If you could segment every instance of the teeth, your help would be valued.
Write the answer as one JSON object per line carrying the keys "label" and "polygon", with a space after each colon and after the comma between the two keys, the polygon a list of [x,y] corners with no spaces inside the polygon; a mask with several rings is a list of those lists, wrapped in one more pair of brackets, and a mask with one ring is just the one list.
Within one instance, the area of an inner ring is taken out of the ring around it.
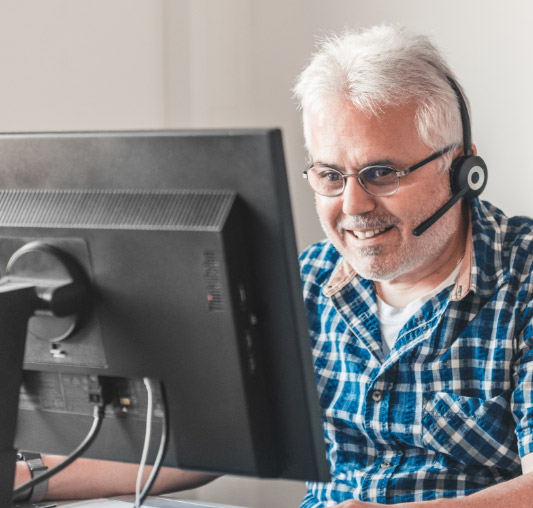
{"label": "teeth", "polygon": [[386,228],[382,229],[378,229],[365,231],[359,231],[353,230],[353,234],[359,239],[363,239],[370,238],[380,233],[385,232]]}

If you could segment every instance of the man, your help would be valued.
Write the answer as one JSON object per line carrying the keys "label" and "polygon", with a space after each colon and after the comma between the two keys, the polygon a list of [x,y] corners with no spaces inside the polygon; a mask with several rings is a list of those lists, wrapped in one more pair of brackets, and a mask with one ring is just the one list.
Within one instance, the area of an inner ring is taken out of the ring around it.
{"label": "man", "polygon": [[[301,267],[328,455],[333,479],[329,484],[311,483],[303,504],[304,508],[332,506],[354,507],[388,503],[416,506],[520,507],[533,506],[533,350],[533,221],[526,218],[509,218],[486,202],[461,199],[423,233],[412,233],[452,197],[449,170],[453,159],[470,153],[470,147],[464,147],[459,90],[448,66],[428,39],[399,28],[381,27],[326,40],[300,77],[294,91],[302,107],[306,143],[313,161],[305,174],[316,195],[316,210],[328,240],[311,246],[301,256]],[[479,171],[469,185],[479,190],[485,176]]]}

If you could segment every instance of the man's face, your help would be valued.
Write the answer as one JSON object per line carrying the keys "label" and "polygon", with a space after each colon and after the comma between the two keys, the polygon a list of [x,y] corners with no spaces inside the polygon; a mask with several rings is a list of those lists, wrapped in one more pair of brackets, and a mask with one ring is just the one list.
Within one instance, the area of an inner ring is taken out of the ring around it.
{"label": "man's face", "polygon": [[[460,205],[456,205],[420,237],[415,237],[411,231],[444,204],[451,197],[448,172],[438,173],[439,159],[401,178],[400,186],[395,194],[385,197],[376,197],[368,194],[354,177],[347,179],[344,193],[337,197],[316,196],[316,206],[323,229],[334,245],[362,277],[378,281],[392,280],[411,281],[437,270],[455,242],[460,241],[458,232],[462,223]],[[353,174],[370,165],[385,165],[402,170],[428,157],[433,152],[419,140],[414,122],[415,106],[411,104],[385,109],[380,117],[370,116],[359,111],[346,99],[333,100],[322,114],[316,115],[311,122],[311,151],[314,163],[322,163],[336,168],[344,173]]]}

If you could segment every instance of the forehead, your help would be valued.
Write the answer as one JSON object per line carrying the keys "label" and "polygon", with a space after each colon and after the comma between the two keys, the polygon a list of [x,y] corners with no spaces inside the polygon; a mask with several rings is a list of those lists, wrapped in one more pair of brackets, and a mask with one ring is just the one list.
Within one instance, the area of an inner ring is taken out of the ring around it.
{"label": "forehead", "polygon": [[310,147],[313,161],[317,162],[358,165],[376,159],[384,159],[399,160],[412,158],[413,154],[425,149],[419,138],[415,123],[416,105],[411,103],[393,107],[383,107],[378,115],[359,110],[348,100],[343,98],[330,100],[319,112],[310,118]]}

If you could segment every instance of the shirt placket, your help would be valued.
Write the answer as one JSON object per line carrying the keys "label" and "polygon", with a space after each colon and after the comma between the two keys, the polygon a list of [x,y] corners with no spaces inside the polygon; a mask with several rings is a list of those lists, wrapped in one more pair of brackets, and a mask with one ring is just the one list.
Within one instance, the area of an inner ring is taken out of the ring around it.
{"label": "shirt placket", "polygon": [[[351,295],[352,288],[346,287],[331,297],[335,308],[355,337],[371,354],[379,366],[375,371],[375,376],[369,379],[364,395],[365,399],[363,407],[364,427],[377,452],[373,464],[368,467],[361,482],[361,499],[379,503],[387,503],[387,489],[396,470],[400,467],[402,459],[401,449],[395,446],[390,427],[391,401],[391,392],[394,388],[394,384],[400,359],[423,341],[431,337],[431,332],[438,323],[446,305],[436,310],[432,320],[422,326],[404,327],[399,335],[409,336],[409,340],[398,348],[394,347],[386,359],[383,354],[381,333],[375,309],[370,309],[375,301],[370,297],[365,299],[355,295],[360,294],[359,290]],[[345,302],[352,302],[348,306]]]}
{"label": "shirt placket", "polygon": [[[398,461],[387,442],[390,436],[388,419],[390,391],[392,386],[387,371],[383,377],[378,375],[384,360],[381,332],[377,315],[377,307],[373,295],[373,291],[368,288],[363,292],[355,286],[361,282],[355,282],[353,286],[347,286],[337,293],[331,296],[332,302],[337,311],[360,344],[366,348],[376,362],[376,375],[370,378],[363,395],[365,399],[363,407],[364,426],[369,438],[373,441],[378,452],[372,465],[368,468],[361,482],[361,498],[368,501],[381,502],[386,501],[386,486],[395,469]],[[361,293],[370,295],[366,298],[359,297]]]}
{"label": "shirt placket", "polygon": [[[373,439],[379,451],[375,466],[369,473],[368,478],[370,499],[374,502],[387,503],[387,490],[394,481],[394,474],[401,466],[404,458],[402,448],[394,445],[395,439],[391,434],[392,414],[407,409],[402,407],[394,407],[391,401],[392,390],[394,390],[394,381],[397,377],[402,358],[411,352],[423,342],[430,339],[443,314],[447,304],[443,303],[439,308],[434,308],[431,319],[420,325],[420,320],[408,322],[400,332],[399,336],[409,337],[409,340],[402,343],[396,343],[369,387],[366,403],[365,420],[368,424],[369,434],[373,435]],[[419,388],[413,380],[412,390],[420,392]],[[414,420],[411,427],[414,432]],[[417,408],[422,406],[417,404]]]}

